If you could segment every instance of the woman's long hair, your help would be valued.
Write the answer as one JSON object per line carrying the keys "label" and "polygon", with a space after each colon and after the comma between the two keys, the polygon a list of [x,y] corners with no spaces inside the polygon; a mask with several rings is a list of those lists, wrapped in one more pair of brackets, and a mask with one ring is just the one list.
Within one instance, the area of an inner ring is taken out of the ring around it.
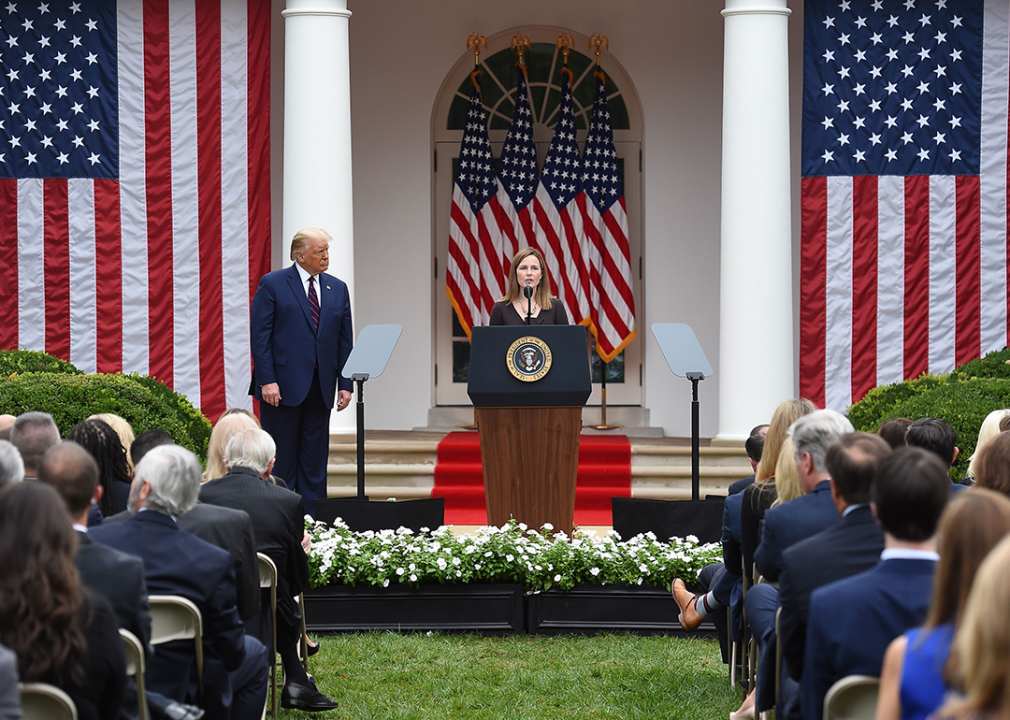
{"label": "woman's long hair", "polygon": [[756,470],[755,483],[763,487],[768,484],[769,479],[774,477],[775,469],[788,429],[795,420],[816,410],[816,406],[810,401],[806,399],[790,399],[780,404],[774,414],[767,433],[761,460]]}
{"label": "woman's long hair", "polygon": [[234,434],[249,428],[260,428],[260,424],[254,415],[245,411],[231,409],[222,415],[213,429],[208,445],[206,470],[203,477],[204,482],[220,478],[227,474],[227,469],[225,463],[225,450],[228,442]]}
{"label": "woman's long hair", "polygon": [[0,575],[0,641],[17,654],[19,677],[25,683],[53,677],[61,684],[68,681],[83,685],[85,678],[84,662],[87,654],[87,646],[80,619],[80,609],[85,595],[73,560],[77,539],[62,498],[52,487],[39,482],[13,483],[0,491],[0,554],[4,567]]}
{"label": "woman's long hair", "polygon": [[514,257],[509,272],[507,294],[498,301],[511,304],[522,295],[517,276],[517,268],[522,261],[531,255],[535,257],[540,264],[541,272],[541,278],[534,295],[533,299],[542,309],[547,310],[551,308],[553,299],[548,268],[540,251],[533,248],[527,247],[518,251]]}
{"label": "woman's long hair", "polygon": [[800,481],[792,437],[788,435],[782,445],[775,468],[774,482],[776,493],[776,498],[773,503],[773,507],[806,494]]}
{"label": "woman's long hair", "polygon": [[978,472],[978,462],[980,454],[986,445],[994,438],[1001,433],[1000,426],[1002,420],[1010,414],[1010,410],[1006,409],[1001,409],[990,412],[983,421],[980,427],[979,433],[975,449],[971,456],[966,476],[974,478]]}
{"label": "woman's long hair", "polygon": [[100,509],[103,516],[108,517],[115,513],[113,486],[114,481],[125,482],[128,486],[131,482],[131,474],[128,467],[126,450],[115,430],[105,420],[95,419],[88,419],[75,426],[66,438],[80,445],[92,455],[98,465],[100,482],[103,492]]}
{"label": "woman's long hair", "polygon": [[89,420],[94,419],[101,420],[107,423],[116,433],[120,439],[122,445],[125,452],[128,472],[132,477],[133,469],[133,464],[130,454],[132,444],[136,438],[134,432],[130,423],[123,418],[112,413],[103,413],[92,415]]}

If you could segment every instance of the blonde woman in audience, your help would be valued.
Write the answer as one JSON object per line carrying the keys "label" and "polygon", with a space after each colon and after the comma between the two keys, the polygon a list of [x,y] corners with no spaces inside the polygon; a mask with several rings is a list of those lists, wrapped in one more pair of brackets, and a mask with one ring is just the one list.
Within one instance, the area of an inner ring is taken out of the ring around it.
{"label": "blonde woman in audience", "polygon": [[129,451],[135,438],[134,432],[130,423],[120,416],[110,413],[103,413],[89,416],[89,420],[97,419],[106,422],[117,434],[126,453],[126,457],[128,469],[131,476],[134,468],[132,460],[129,456]]}
{"label": "blonde woman in audience", "polygon": [[983,421],[980,428],[978,438],[975,449],[970,458],[969,466],[966,473],[966,477],[971,478],[975,478],[978,471],[978,458],[983,448],[995,437],[1001,433],[1000,426],[1002,420],[1010,415],[1010,409],[1001,409],[990,412]]}
{"label": "blonde woman in audience", "polygon": [[772,506],[774,507],[806,494],[801,484],[797,467],[794,446],[792,437],[788,436],[783,443],[775,469],[774,484],[775,482],[776,497]]}
{"label": "blonde woman in audience", "polygon": [[996,720],[1010,717],[1010,615],[1006,612],[1010,604],[1010,538],[1004,538],[989,554],[978,569],[952,647],[952,676],[956,685],[964,689],[964,696],[948,701],[934,716],[942,720]]}
{"label": "blonde woman in audience", "polygon": [[232,436],[243,430],[251,428],[260,428],[260,423],[253,414],[241,409],[230,409],[221,416],[212,431],[208,446],[206,471],[203,476],[203,481],[207,482],[222,477],[227,474],[225,451],[228,442]]}
{"label": "blonde woman in audience", "polygon": [[972,488],[980,488],[989,489],[1010,496],[1010,432],[1001,432],[990,440],[977,455],[974,463],[976,468],[975,482]]}
{"label": "blonde woman in audience", "polygon": [[885,654],[876,716],[877,720],[926,720],[942,703],[948,688],[944,681],[944,668],[947,663],[956,623],[963,613],[976,572],[987,555],[1010,531],[1010,499],[992,491],[979,489],[964,493],[951,502],[941,518],[938,533],[938,550],[940,557],[935,576],[930,611],[923,627],[912,630],[892,641]]}

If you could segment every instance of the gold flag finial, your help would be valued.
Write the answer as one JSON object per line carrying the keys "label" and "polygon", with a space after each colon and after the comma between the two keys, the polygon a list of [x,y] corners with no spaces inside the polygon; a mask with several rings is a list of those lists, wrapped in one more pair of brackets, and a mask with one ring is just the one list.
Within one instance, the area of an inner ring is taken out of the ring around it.
{"label": "gold flag finial", "polygon": [[595,50],[596,61],[596,65],[599,66],[602,47],[609,49],[609,45],[608,38],[598,33],[594,33],[589,42],[589,48]]}
{"label": "gold flag finial", "polygon": [[525,68],[524,59],[525,52],[530,49],[530,41],[528,37],[520,33],[513,36],[511,40],[511,49],[517,54],[519,66]]}
{"label": "gold flag finial", "polygon": [[562,52],[563,58],[563,65],[567,66],[569,54],[574,44],[574,38],[571,36],[563,33],[558,36],[556,47]]}
{"label": "gold flag finial", "polygon": [[480,48],[482,44],[485,49],[487,48],[487,42],[485,37],[474,31],[469,37],[467,41],[467,48],[468,50],[472,48],[474,55],[474,63],[475,67],[480,66]]}

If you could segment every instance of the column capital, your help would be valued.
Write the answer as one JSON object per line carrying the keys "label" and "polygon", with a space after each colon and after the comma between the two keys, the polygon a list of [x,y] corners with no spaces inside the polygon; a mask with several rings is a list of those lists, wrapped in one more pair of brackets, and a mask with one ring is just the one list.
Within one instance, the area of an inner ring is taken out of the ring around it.
{"label": "column capital", "polygon": [[285,18],[299,16],[332,16],[348,18],[353,14],[347,8],[347,0],[287,0],[286,7],[280,14]]}
{"label": "column capital", "polygon": [[790,16],[792,11],[787,6],[786,0],[726,0],[726,7],[721,12],[723,18],[738,15],[759,15],[766,14]]}

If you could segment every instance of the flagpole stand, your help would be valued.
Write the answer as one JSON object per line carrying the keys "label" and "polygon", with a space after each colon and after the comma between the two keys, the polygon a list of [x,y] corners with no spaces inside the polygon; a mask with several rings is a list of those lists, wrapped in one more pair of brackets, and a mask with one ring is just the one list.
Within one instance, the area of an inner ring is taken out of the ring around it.
{"label": "flagpole stand", "polygon": [[591,425],[586,427],[597,430],[611,430],[620,429],[624,427],[623,425],[609,425],[607,422],[607,396],[606,379],[607,363],[603,363],[601,383],[601,423],[598,425]]}

